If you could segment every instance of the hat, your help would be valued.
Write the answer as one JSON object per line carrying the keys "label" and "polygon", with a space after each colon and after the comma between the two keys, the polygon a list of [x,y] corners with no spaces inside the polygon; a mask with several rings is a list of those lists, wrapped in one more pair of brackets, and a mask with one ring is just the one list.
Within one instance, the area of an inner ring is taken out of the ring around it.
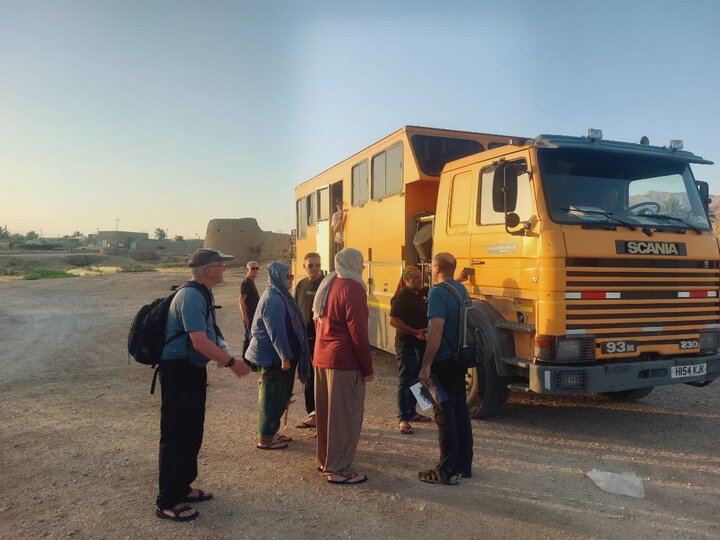
{"label": "hat", "polygon": [[234,256],[223,253],[211,248],[200,248],[191,255],[188,262],[188,266],[192,268],[204,266],[216,262],[221,262],[233,260]]}

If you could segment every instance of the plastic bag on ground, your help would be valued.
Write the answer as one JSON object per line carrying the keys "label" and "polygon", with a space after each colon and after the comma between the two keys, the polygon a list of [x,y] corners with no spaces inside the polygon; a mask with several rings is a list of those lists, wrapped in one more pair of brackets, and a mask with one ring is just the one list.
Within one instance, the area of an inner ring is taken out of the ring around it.
{"label": "plastic bag on ground", "polygon": [[602,490],[609,493],[638,498],[644,498],[645,494],[644,485],[642,479],[632,472],[622,473],[620,474],[593,469],[585,474]]}

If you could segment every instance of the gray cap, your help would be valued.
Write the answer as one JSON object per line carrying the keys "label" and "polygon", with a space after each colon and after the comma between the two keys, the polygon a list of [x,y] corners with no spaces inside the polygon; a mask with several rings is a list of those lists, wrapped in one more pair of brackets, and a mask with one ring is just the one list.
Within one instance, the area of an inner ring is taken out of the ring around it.
{"label": "gray cap", "polygon": [[188,262],[188,267],[201,267],[216,262],[223,262],[233,260],[234,256],[226,254],[211,248],[200,248],[191,255]]}

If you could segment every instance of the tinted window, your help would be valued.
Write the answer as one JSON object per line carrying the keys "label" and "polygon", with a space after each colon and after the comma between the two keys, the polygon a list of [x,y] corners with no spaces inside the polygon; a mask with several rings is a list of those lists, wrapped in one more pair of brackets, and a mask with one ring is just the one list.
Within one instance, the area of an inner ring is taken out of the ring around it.
{"label": "tinted window", "polygon": [[484,148],[482,144],[473,140],[448,137],[443,137],[424,135],[412,135],[411,142],[420,170],[425,174],[433,176],[439,176],[446,163],[464,157],[483,151]]}
{"label": "tinted window", "polygon": [[296,213],[297,211],[296,220],[297,226],[296,233],[298,239],[302,239],[306,237],[307,224],[306,203],[305,197],[296,201]]}
{"label": "tinted window", "polygon": [[402,191],[403,184],[402,169],[402,145],[398,144],[377,155],[372,158],[372,199],[379,199]]}
{"label": "tinted window", "polygon": [[315,211],[315,198],[313,193],[306,198],[307,225],[314,225],[315,221],[316,212]]}
{"label": "tinted window", "polygon": [[369,200],[368,179],[368,162],[366,160],[352,167],[352,198],[351,205],[360,205],[365,203]]}

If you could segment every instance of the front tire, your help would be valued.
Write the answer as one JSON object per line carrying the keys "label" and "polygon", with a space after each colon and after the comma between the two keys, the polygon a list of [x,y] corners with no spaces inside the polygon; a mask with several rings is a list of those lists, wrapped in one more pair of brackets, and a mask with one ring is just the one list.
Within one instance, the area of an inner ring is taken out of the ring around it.
{"label": "front tire", "polygon": [[497,374],[494,365],[494,358],[480,358],[480,363],[478,367],[469,369],[466,375],[466,399],[471,418],[483,419],[491,417],[501,412],[506,404],[510,392],[504,379]]}
{"label": "front tire", "polygon": [[655,387],[648,387],[644,388],[612,392],[602,392],[601,395],[610,400],[613,401],[629,402],[638,400],[650,394]]}

